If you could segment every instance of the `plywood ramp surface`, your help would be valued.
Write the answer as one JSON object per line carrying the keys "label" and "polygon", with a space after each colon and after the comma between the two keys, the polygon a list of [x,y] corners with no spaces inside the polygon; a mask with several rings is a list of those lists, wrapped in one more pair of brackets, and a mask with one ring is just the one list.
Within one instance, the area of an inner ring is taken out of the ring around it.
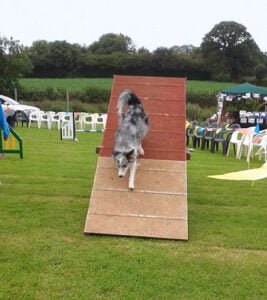
{"label": "plywood ramp surface", "polygon": [[[114,76],[113,85],[109,105],[107,123],[97,164],[96,173],[84,230],[85,234],[98,234],[145,237],[186,240],[188,239],[187,205],[187,183],[185,137],[185,78],[148,77],[134,76]],[[138,160],[139,164],[136,174],[135,191],[128,191],[128,178],[118,178],[117,170],[111,157],[115,134],[118,124],[118,117],[116,109],[118,97],[124,89],[132,89],[141,100],[150,119],[151,127],[149,132],[143,143],[145,154],[143,158]]]}
{"label": "plywood ramp surface", "polygon": [[139,160],[139,165],[136,176],[136,188],[133,192],[128,190],[128,178],[119,178],[112,158],[103,157],[99,157],[97,167],[94,184],[91,196],[90,204],[85,227],[85,233],[98,234],[136,236],[187,240],[188,236],[187,221],[187,201],[186,162],[158,160]]}

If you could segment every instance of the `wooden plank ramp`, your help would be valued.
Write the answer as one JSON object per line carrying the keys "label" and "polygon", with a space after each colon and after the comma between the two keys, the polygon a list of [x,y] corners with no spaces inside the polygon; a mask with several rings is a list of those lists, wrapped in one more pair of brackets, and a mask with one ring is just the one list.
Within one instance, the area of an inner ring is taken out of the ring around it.
{"label": "wooden plank ramp", "polygon": [[[96,234],[130,236],[184,240],[188,239],[187,202],[187,179],[185,135],[185,78],[150,77],[134,76],[114,76],[112,91],[109,105],[107,123],[99,156],[84,230],[84,234]],[[117,100],[121,92],[127,88],[132,89],[141,100],[151,121],[151,128],[143,144],[145,155],[138,160],[139,165],[137,169],[134,192],[127,189],[128,178],[119,178],[111,155],[114,142],[114,137],[118,122],[118,118],[116,110]]]}

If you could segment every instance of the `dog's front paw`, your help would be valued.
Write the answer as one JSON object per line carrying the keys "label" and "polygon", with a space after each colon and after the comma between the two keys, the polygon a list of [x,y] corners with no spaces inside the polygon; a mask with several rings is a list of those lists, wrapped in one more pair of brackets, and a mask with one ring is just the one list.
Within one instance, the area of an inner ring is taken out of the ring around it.
{"label": "dog's front paw", "polygon": [[145,153],[143,148],[141,147],[139,147],[139,154],[143,156]]}
{"label": "dog's front paw", "polygon": [[133,184],[129,184],[128,186],[129,190],[133,191],[134,189],[135,188]]}

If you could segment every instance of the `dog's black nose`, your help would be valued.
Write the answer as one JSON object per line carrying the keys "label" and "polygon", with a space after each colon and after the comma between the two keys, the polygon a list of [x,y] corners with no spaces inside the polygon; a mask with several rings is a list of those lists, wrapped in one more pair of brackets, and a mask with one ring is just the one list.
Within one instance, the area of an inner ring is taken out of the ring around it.
{"label": "dog's black nose", "polygon": [[122,175],[117,175],[121,178],[124,176]]}

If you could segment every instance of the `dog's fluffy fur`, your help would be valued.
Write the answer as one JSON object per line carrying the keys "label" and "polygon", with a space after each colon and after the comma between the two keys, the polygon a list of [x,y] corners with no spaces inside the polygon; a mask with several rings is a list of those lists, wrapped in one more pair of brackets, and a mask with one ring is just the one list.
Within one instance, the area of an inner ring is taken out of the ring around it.
{"label": "dog's fluffy fur", "polygon": [[[118,177],[124,177],[128,169],[130,169],[129,181],[128,185],[129,189],[133,190],[137,163],[136,161],[139,154],[144,156],[144,151],[142,147],[141,142],[147,134],[149,127],[149,120],[147,115],[144,110],[143,106],[139,98],[135,95],[133,91],[129,90],[124,90],[121,94],[119,98],[117,107],[120,120],[118,128],[116,132],[116,138],[114,147],[113,152],[113,157],[115,162],[118,169]],[[124,113],[123,110],[126,105],[128,105],[128,109]]]}

